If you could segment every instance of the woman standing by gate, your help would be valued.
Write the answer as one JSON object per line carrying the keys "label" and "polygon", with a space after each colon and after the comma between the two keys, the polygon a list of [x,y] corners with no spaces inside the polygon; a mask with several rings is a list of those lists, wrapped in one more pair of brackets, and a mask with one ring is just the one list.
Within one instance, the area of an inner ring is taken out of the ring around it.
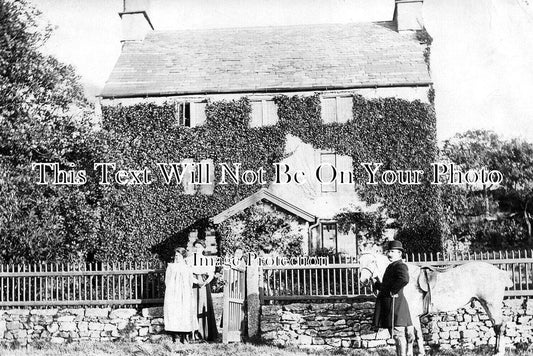
{"label": "woman standing by gate", "polygon": [[192,287],[195,282],[191,268],[185,263],[186,251],[182,246],[175,249],[174,262],[168,264],[165,275],[164,319],[165,330],[173,333],[174,342],[179,337],[180,341],[184,342],[188,341],[189,335],[198,329],[198,322],[194,308]]}
{"label": "woman standing by gate", "polygon": [[206,247],[205,242],[201,240],[197,240],[192,244],[196,251],[196,263],[202,261],[200,266],[195,266],[193,273],[198,282],[194,284],[193,291],[193,302],[195,306],[194,310],[197,316],[198,326],[198,332],[201,338],[207,341],[214,341],[217,339],[218,335],[211,293],[211,284],[210,284],[214,277],[215,267],[210,264],[204,256],[204,251]]}

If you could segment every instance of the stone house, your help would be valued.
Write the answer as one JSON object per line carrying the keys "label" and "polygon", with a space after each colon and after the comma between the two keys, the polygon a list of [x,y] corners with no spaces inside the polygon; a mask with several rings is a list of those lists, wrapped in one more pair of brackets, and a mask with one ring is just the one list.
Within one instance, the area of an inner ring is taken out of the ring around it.
{"label": "stone house", "polygon": [[[100,95],[101,105],[128,105],[149,101],[159,103],[173,101],[181,113],[179,125],[190,127],[202,125],[206,118],[205,109],[207,100],[237,99],[244,96],[249,99],[252,107],[251,126],[257,127],[275,124],[278,120],[276,103],[272,100],[275,95],[320,95],[323,122],[345,122],[352,118],[352,96],[355,92],[367,98],[388,97],[427,101],[431,81],[424,58],[424,46],[415,39],[414,31],[421,28],[421,12],[422,0],[396,0],[393,18],[378,23],[329,24],[292,26],[168,31],[156,31],[157,24],[152,24],[147,1],[125,1],[123,10],[120,15],[123,27],[122,52]],[[270,185],[212,218],[217,224],[261,200],[296,216],[304,227],[304,251],[312,252],[318,248],[331,248],[340,253],[357,254],[357,241],[355,236],[338,231],[334,216],[345,208],[352,207],[370,208],[357,195],[352,184],[322,184],[311,180],[301,185]],[[339,155],[335,152],[319,150],[289,135],[286,145],[287,158],[282,162],[313,175],[314,168],[324,163],[341,171],[353,170],[351,157]],[[208,233],[208,242],[215,243]]]}

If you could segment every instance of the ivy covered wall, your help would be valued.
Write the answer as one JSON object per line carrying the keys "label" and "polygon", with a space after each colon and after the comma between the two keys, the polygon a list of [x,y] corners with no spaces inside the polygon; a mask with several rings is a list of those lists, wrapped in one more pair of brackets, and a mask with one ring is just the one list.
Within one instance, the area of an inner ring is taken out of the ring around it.
{"label": "ivy covered wall", "polygon": [[[337,154],[352,156],[356,176],[362,171],[356,167],[361,162],[382,162],[385,169],[426,168],[436,158],[435,117],[432,106],[417,101],[411,102],[392,98],[367,100],[358,95],[354,96],[353,119],[345,123],[323,124],[320,115],[320,97],[316,96],[279,96],[275,98],[278,109],[279,122],[271,127],[249,128],[251,107],[247,99],[209,103],[206,108],[207,121],[204,125],[191,128],[177,127],[173,103],[159,105],[146,103],[129,106],[103,106],[102,162],[115,162],[118,167],[137,168],[150,167],[155,174],[157,162],[179,162],[187,158],[195,160],[212,159],[216,168],[215,183],[220,179],[219,163],[242,163],[241,170],[265,168],[267,181],[272,181],[273,164],[283,160],[286,133],[294,135],[318,149],[334,150]],[[214,195],[195,194],[187,196],[180,185],[165,185],[158,178],[153,184],[144,186],[99,186],[102,210],[99,239],[94,248],[94,260],[105,260],[151,258],[154,252],[166,254],[170,245],[181,242],[189,229],[207,225],[207,219],[260,189],[261,185],[215,185]],[[359,183],[356,188],[363,198],[369,202],[382,201],[390,216],[396,218],[400,227],[400,236],[410,249],[427,251],[439,249],[442,229],[438,219],[439,205],[438,192],[434,186],[425,183],[417,186],[384,185],[372,186]]]}
{"label": "ivy covered wall", "polygon": [[339,154],[352,157],[357,184],[355,188],[364,200],[370,203],[381,202],[387,210],[388,216],[397,220],[399,231],[398,239],[402,240],[407,249],[414,251],[439,251],[441,246],[441,237],[445,232],[445,227],[441,219],[442,215],[439,194],[440,188],[430,184],[425,175],[421,185],[379,184],[374,185],[366,184],[368,176],[360,164],[364,162],[383,163],[379,171],[392,170],[418,169],[426,171],[437,158],[436,131],[436,120],[433,106],[417,101],[408,101],[394,98],[366,99],[356,94],[353,99],[353,119],[345,123],[322,124],[320,116],[320,97],[316,95],[309,97],[289,97],[281,96],[276,99],[280,120],[279,124],[283,129],[319,149],[332,150]]}
{"label": "ivy covered wall", "polygon": [[[242,162],[242,169],[264,167],[269,178],[272,173],[272,163],[282,160],[284,144],[284,134],[279,127],[248,128],[250,106],[247,98],[238,101],[213,103],[206,107],[207,121],[205,125],[193,128],[185,128],[176,125],[174,105],[139,104],[127,107],[103,107],[103,131],[109,140],[102,158],[103,162],[115,162],[118,166],[141,169],[147,167],[157,174],[156,163],[179,162],[189,157],[197,161],[210,158],[216,163]],[[163,253],[168,252],[167,243],[171,245],[184,238],[187,229],[205,225],[207,219],[260,189],[258,185],[216,185],[213,195],[196,194],[186,196],[181,185],[164,185],[161,179],[155,179],[153,184],[144,186],[123,186],[111,185],[103,189],[103,211],[100,239],[95,256],[97,260],[117,259],[119,255],[130,259],[151,257],[153,252]]]}

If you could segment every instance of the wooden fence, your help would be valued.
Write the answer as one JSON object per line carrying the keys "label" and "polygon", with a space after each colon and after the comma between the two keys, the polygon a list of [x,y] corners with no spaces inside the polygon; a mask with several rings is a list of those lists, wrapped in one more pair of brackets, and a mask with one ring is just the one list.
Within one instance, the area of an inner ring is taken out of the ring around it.
{"label": "wooden fence", "polygon": [[359,265],[345,263],[343,264],[330,264],[326,266],[303,267],[299,266],[268,266],[262,267],[263,275],[261,287],[261,301],[276,300],[315,299],[321,299],[351,297],[362,295],[370,294],[371,290],[367,288],[362,288],[359,282]]}
{"label": "wooden fence", "polygon": [[[330,259],[328,265],[320,266],[262,266],[263,275],[261,289],[261,301],[305,300],[316,299],[340,299],[373,294],[373,289],[362,287],[359,282],[359,265],[354,257],[336,257]],[[472,261],[482,261],[493,264],[499,268],[508,271],[515,285],[506,290],[506,297],[533,296],[533,251],[502,251],[478,253],[430,254],[410,254],[406,256],[406,261],[422,266],[455,266]]]}
{"label": "wooden fence", "polygon": [[44,263],[27,265],[0,265],[0,307],[45,306],[70,306],[120,305],[159,304],[163,303],[164,289],[164,272],[165,268],[163,263],[115,263],[71,264],[49,264]]}
{"label": "wooden fence", "polygon": [[500,260],[533,259],[533,250],[522,250],[520,251],[498,251],[476,252],[464,252],[458,251],[447,253],[416,253],[406,254],[405,259],[407,262],[422,263],[429,262],[433,265],[445,264],[449,262],[468,261],[474,261],[479,260],[483,261]]}
{"label": "wooden fence", "polygon": [[[153,263],[140,262],[136,263],[59,264],[0,265],[0,308],[31,306],[80,306],[115,305],[128,306],[162,304],[164,295],[164,263]],[[335,257],[326,265],[296,266],[263,266],[260,282],[262,300],[335,299],[373,294],[371,288],[362,287],[359,282],[359,266],[355,257]],[[438,266],[457,265],[474,260],[481,260],[495,265],[501,269],[509,271],[515,285],[506,291],[506,297],[533,296],[533,250],[523,251],[441,254],[411,254],[406,257],[407,261],[423,266]]]}

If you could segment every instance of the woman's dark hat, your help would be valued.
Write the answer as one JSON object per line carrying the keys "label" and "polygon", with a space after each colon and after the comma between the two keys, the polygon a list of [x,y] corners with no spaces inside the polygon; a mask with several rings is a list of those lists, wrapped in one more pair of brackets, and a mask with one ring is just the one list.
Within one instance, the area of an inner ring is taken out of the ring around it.
{"label": "woman's dark hat", "polygon": [[396,240],[393,240],[388,242],[386,250],[399,250],[403,252],[404,250],[403,246],[401,242]]}

